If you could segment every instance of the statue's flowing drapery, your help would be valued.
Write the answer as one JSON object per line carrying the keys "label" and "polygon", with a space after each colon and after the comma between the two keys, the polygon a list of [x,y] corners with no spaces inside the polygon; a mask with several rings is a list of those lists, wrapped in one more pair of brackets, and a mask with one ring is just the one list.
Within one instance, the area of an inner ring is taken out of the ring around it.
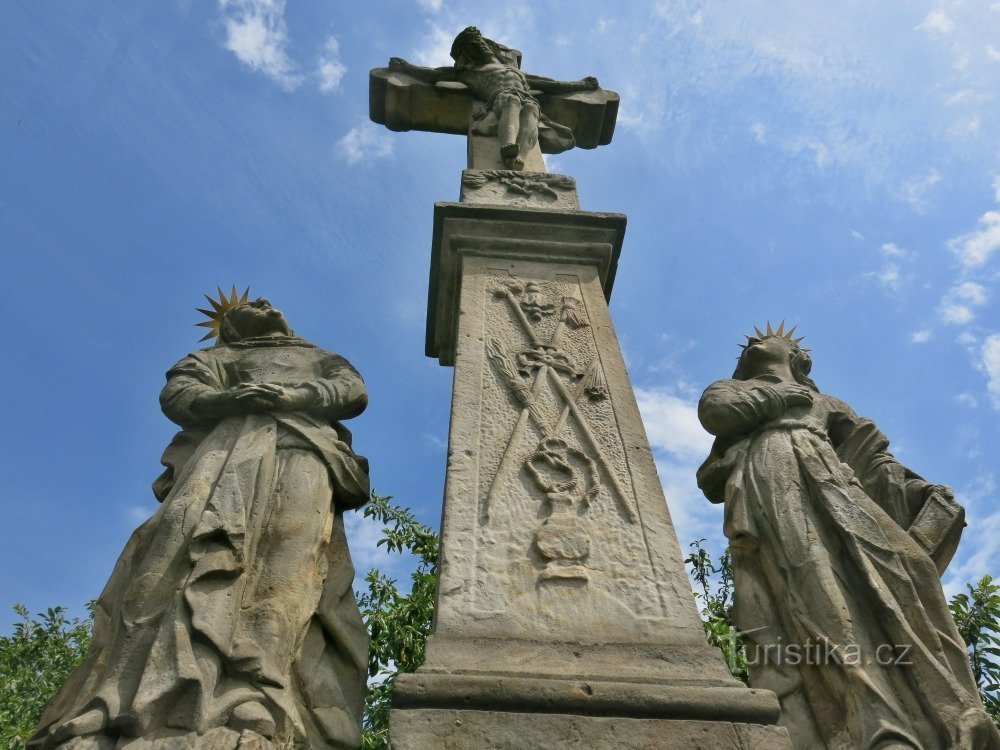
{"label": "statue's flowing drapery", "polygon": [[[940,586],[939,573],[954,552],[964,519],[960,509],[933,494],[934,487],[898,463],[887,450],[888,442],[870,421],[860,418],[840,400],[816,393],[812,405],[787,409],[768,376],[746,380],[722,380],[707,388],[698,411],[705,426],[718,437],[711,455],[699,472],[699,484],[711,501],[725,502],[725,532],[731,543],[735,576],[735,619],[747,642],[752,686],[774,690],[782,703],[782,719],[796,748],[865,749],[891,747],[942,750],[998,747],[998,736],[985,719],[966,653]],[[932,550],[920,545],[932,538]]]}
{"label": "statue's flowing drapery", "polygon": [[[138,736],[155,742],[149,747],[234,747],[241,734],[272,723],[274,747],[359,747],[369,642],[351,591],[354,573],[345,538],[342,512],[368,499],[367,463],[349,447],[349,434],[335,421],[363,410],[367,398],[361,378],[345,360],[295,339],[209,348],[185,358],[171,370],[161,400],[165,413],[183,427],[163,456],[167,469],[153,487],[163,503],[156,513],[132,535],[96,605],[94,641],[89,654],[47,710],[32,744],[48,748],[76,736],[73,747],[112,748]],[[315,404],[305,412],[234,415],[213,423],[200,420],[194,402],[205,389],[223,390],[245,382],[285,382],[311,389]],[[104,726],[97,733],[79,729],[96,710],[104,713]]]}

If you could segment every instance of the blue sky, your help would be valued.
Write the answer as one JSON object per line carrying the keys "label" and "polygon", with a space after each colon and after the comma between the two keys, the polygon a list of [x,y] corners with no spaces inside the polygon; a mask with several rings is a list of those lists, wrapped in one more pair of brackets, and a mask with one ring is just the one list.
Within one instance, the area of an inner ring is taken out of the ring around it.
{"label": "blue sky", "polygon": [[[149,486],[174,427],[158,412],[157,397],[167,367],[198,344],[195,308],[216,284],[248,285],[283,309],[298,333],[350,358],[367,378],[372,406],[351,424],[358,450],[371,458],[373,483],[436,527],[440,513],[452,372],[422,354],[433,201],[456,200],[466,144],[456,136],[389,132],[367,122],[367,72],[395,55],[425,64],[446,64],[451,37],[468,23],[524,53],[525,70],[569,80],[592,74],[623,97],[617,132],[610,147],[556,155],[549,168],[576,177],[584,209],[627,212],[630,221],[611,307],[683,545],[700,536],[721,550],[721,515],[694,488],[694,471],[711,445],[694,416],[700,389],[731,372],[742,334],[769,320],[795,323],[813,351],[815,380],[884,428],[902,460],[929,479],[954,486],[969,512],[969,529],[945,581],[950,591],[982,573],[1000,574],[1000,512],[997,463],[1000,405],[1000,2],[957,0],[861,2],[497,2],[434,0],[358,3],[274,0],[31,2],[6,3],[0,28],[0,299],[4,315],[0,392],[4,422],[0,469],[0,630],[7,631],[17,600],[36,610],[62,603],[76,612],[100,591],[130,531],[156,508]],[[352,518],[355,563],[406,569],[373,551],[373,528]]]}

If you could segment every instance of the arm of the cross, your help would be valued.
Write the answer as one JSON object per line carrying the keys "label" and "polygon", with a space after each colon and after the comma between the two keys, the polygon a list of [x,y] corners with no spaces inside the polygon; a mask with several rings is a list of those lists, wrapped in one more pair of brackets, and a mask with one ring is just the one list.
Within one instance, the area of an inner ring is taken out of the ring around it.
{"label": "arm of the cross", "polygon": [[556,94],[570,93],[584,91],[594,91],[599,89],[599,84],[596,78],[590,76],[578,81],[562,81],[542,76],[525,73],[525,78],[532,88],[543,93]]}
{"label": "arm of the cross", "polygon": [[[387,68],[374,68],[369,73],[369,119],[395,131],[419,130],[464,135],[468,133],[474,101],[470,89],[454,80],[440,80],[435,83],[420,80],[409,71]],[[539,87],[538,101],[543,112],[554,121],[572,128],[577,147],[592,148],[611,143],[618,111],[619,97],[617,93],[603,89],[562,93],[548,93]]]}

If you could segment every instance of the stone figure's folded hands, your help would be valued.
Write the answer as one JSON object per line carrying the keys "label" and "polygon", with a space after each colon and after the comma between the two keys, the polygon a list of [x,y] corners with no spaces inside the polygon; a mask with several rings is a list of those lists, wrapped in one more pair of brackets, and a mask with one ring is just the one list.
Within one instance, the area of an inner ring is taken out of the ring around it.
{"label": "stone figure's folded hands", "polygon": [[810,406],[813,402],[813,392],[806,386],[790,382],[780,382],[772,385],[773,390],[781,397],[784,402],[786,409],[796,406]]}
{"label": "stone figure's folded hands", "polygon": [[272,383],[262,384],[245,384],[229,390],[238,405],[248,407],[252,411],[268,411],[272,410],[291,411],[303,408],[311,404],[313,400],[313,392],[306,387],[281,385]]}

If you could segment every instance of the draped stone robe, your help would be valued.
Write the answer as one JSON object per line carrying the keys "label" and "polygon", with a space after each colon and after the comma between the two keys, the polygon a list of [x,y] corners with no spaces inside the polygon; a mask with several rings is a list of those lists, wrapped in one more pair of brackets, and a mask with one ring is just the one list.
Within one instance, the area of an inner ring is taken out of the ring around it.
{"label": "draped stone robe", "polygon": [[[368,638],[352,593],[353,569],[344,534],[342,511],[363,505],[369,494],[366,460],[352,452],[349,433],[337,421],[361,413],[368,400],[361,377],[345,359],[290,336],[224,344],[189,355],[171,369],[160,400],[165,414],[183,427],[163,454],[166,471],[153,485],[162,507],[130,538],[96,607],[94,640],[88,655],[47,709],[31,745],[35,747],[102,748],[354,748],[360,746],[360,722],[365,692]],[[271,383],[308,388],[314,394],[311,406],[303,411],[244,414],[208,421],[193,407],[198,395],[244,383]],[[273,737],[239,719],[245,703],[274,721]],[[79,718],[97,709],[105,715],[100,730]]]}
{"label": "draped stone robe", "polygon": [[964,646],[948,609],[938,576],[955,551],[964,520],[963,509],[894,459],[882,432],[839,400],[815,392],[812,405],[786,408],[769,375],[746,380],[719,380],[705,391],[698,412],[706,429],[718,436],[710,457],[698,472],[699,485],[712,502],[725,502],[725,532],[730,541],[735,577],[735,619],[746,640],[752,686],[776,691],[782,704],[782,724],[788,728],[794,748],[856,750],[876,748],[963,749],[1000,747],[1000,737],[985,716]]}

